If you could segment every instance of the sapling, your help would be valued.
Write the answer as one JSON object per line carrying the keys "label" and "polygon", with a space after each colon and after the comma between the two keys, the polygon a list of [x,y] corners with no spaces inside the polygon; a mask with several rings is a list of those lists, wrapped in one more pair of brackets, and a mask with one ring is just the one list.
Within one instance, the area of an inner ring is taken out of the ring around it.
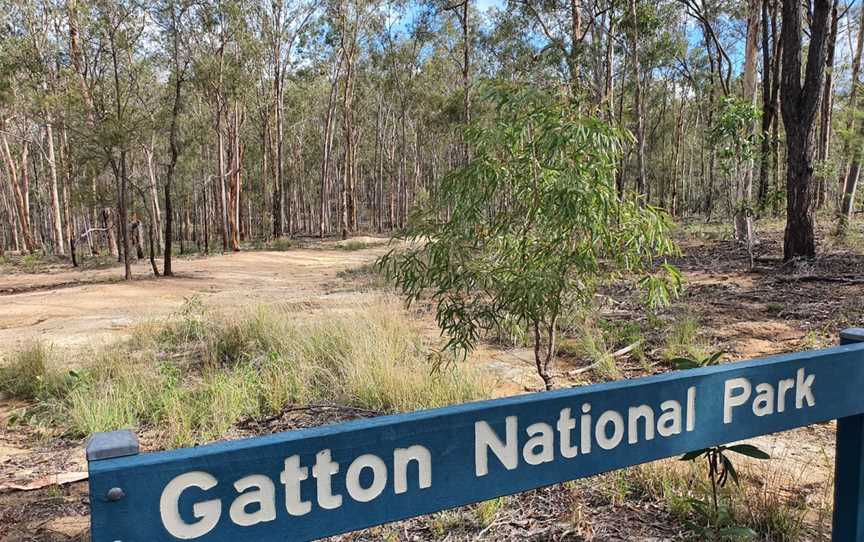
{"label": "sapling", "polygon": [[497,85],[486,91],[484,103],[494,105],[493,113],[478,118],[466,132],[472,160],[445,177],[428,205],[420,206],[411,217],[408,227],[397,236],[408,243],[392,250],[378,262],[410,304],[428,293],[436,308],[437,323],[448,340],[445,348],[464,356],[489,332],[517,323],[529,332],[537,372],[548,390],[552,388],[560,322],[566,314],[590,307],[597,287],[619,277],[637,277],[652,304],[663,304],[678,292],[681,274],[662,257],[678,253],[669,235],[671,225],[666,213],[647,204],[641,197],[617,190],[615,180],[622,142],[631,136],[597,118],[586,115],[565,95],[512,85]]}
{"label": "sapling", "polygon": [[701,358],[695,357],[691,358],[683,357],[673,358],[670,362],[676,369],[681,370],[691,369],[710,366],[719,365],[721,359],[725,352],[719,351]]}
{"label": "sapling", "polygon": [[694,451],[683,455],[680,459],[684,461],[694,461],[700,458],[705,458],[708,468],[707,474],[712,493],[710,511],[703,501],[695,499],[691,501],[695,511],[704,518],[716,540],[750,538],[756,535],[751,529],[731,524],[731,517],[728,507],[720,501],[719,490],[726,486],[730,477],[736,485],[740,485],[740,480],[735,467],[727,452],[732,452],[756,459],[763,460],[771,458],[766,452],[751,444],[738,444],[729,446],[721,445]]}

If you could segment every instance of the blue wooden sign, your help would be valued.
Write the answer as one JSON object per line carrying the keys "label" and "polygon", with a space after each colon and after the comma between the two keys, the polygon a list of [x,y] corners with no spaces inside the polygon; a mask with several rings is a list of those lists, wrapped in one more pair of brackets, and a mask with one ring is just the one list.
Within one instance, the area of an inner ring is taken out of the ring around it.
{"label": "blue wooden sign", "polygon": [[843,491],[855,505],[836,512],[856,541],[861,524],[859,509],[862,473],[861,421],[864,408],[864,342],[823,350],[666,374],[652,377],[467,404],[167,452],[138,454],[128,432],[96,435],[88,446],[93,542],[173,540],[227,541],[248,540],[265,541],[310,540],[575,479],[712,446],[838,418],[853,420],[852,437],[838,462],[846,461],[858,482]]}

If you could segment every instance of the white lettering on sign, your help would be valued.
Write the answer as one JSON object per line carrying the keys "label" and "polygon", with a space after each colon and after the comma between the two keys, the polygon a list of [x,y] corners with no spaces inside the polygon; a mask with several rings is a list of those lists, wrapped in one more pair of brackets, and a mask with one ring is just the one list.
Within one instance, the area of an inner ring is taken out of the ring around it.
{"label": "white lettering on sign", "polygon": [[[262,475],[252,475],[241,479],[234,483],[235,490],[241,495],[234,500],[230,508],[229,515],[231,520],[239,526],[251,526],[263,522],[273,521],[276,517],[275,498],[275,486],[269,477]],[[247,506],[255,505],[258,510],[247,511]],[[245,492],[248,488],[256,488],[255,491]]]}
{"label": "white lettering on sign", "polygon": [[286,459],[284,463],[284,469],[280,476],[280,481],[285,486],[286,505],[286,509],[289,514],[295,516],[301,516],[310,512],[313,504],[309,501],[303,501],[301,494],[301,482],[308,479],[309,473],[308,467],[300,467],[300,457],[295,455]]}
{"label": "white lettering on sign", "polygon": [[518,419],[514,416],[505,417],[506,430],[506,441],[502,442],[488,423],[484,421],[475,422],[475,469],[477,477],[488,474],[488,451],[492,451],[499,461],[509,470],[515,469],[518,465],[517,439]]}
{"label": "white lettering on sign", "polygon": [[[352,462],[347,472],[347,480],[346,484],[349,495],[355,500],[359,502],[368,502],[379,496],[383,491],[386,485],[387,479],[387,471],[386,466],[383,460],[377,456],[372,454],[366,454],[359,457]],[[361,474],[364,469],[369,469],[372,473],[372,480],[369,487],[364,488],[361,483],[360,478]]]}
{"label": "white lettering on sign", "polygon": [[[815,380],[815,375],[807,375],[804,368],[799,368],[795,378],[780,379],[775,386],[771,383],[763,382],[755,386],[756,395],[752,398],[751,407],[752,413],[759,417],[785,412],[788,406],[792,409],[792,403],[788,399],[789,393],[794,391],[794,406],[795,410],[815,406],[815,399],[812,388]],[[733,422],[734,410],[748,403],[754,390],[752,383],[747,378],[735,378],[725,381],[724,386],[723,417],[724,424],[729,424]]]}
{"label": "white lettering on sign", "polygon": [[[537,422],[527,426],[524,431],[526,438],[521,450],[521,459],[525,464],[533,466],[554,461],[556,451],[561,458],[568,460],[591,453],[594,441],[602,450],[613,450],[625,442],[631,445],[644,441],[650,441],[659,436],[665,438],[681,434],[683,429],[689,432],[695,431],[696,413],[696,388],[690,386],[687,390],[683,408],[680,401],[668,400],[661,403],[659,413],[652,406],[645,404],[628,407],[625,414],[614,409],[605,410],[593,421],[591,404],[583,403],[580,408],[582,414],[577,422],[572,416],[572,408],[561,408],[554,428],[548,423]],[[475,476],[481,477],[489,474],[490,457],[507,470],[514,470],[520,465],[518,417],[507,416],[505,422],[503,438],[488,422],[482,420],[475,423]],[[579,425],[578,442],[573,433]]]}
{"label": "white lettering on sign", "polygon": [[194,487],[204,490],[210,490],[218,484],[217,479],[208,473],[201,471],[193,471],[178,476],[169,482],[164,489],[160,499],[160,514],[164,526],[169,533],[176,538],[183,539],[192,539],[202,536],[214,528],[218,522],[221,514],[221,503],[218,499],[195,503],[193,507],[193,514],[199,521],[192,523],[186,523],[181,516],[179,510],[179,500],[181,495],[186,489]]}
{"label": "white lettering on sign", "polygon": [[432,465],[431,454],[427,448],[419,445],[415,445],[408,448],[402,449],[396,449],[394,453],[394,490],[395,494],[401,494],[408,491],[408,464],[413,461],[417,464],[418,474],[418,487],[422,489],[430,487],[432,482]]}
{"label": "white lettering on sign", "polygon": [[[389,464],[379,454],[360,454],[344,465],[335,460],[332,449],[322,449],[315,453],[313,464],[303,464],[299,455],[286,456],[277,480],[284,486],[278,491],[274,479],[264,474],[250,473],[235,480],[224,481],[236,493],[227,502],[213,496],[213,490],[223,481],[202,470],[186,472],[172,479],[163,489],[159,503],[161,519],[166,531],[176,539],[195,539],[212,531],[224,517],[235,525],[245,527],[275,521],[278,515],[276,495],[285,495],[284,513],[295,518],[310,514],[316,506],[319,510],[338,510],[349,499],[357,503],[370,503],[383,496],[406,494],[410,489],[422,490],[432,487],[433,455],[426,446],[415,444],[404,448],[394,448]],[[545,420],[530,419],[521,426],[519,417],[511,415],[495,420],[474,421],[474,473],[476,477],[488,476],[493,466],[504,472],[544,465],[558,460],[577,461],[580,457],[679,436],[696,430],[696,386],[690,386],[677,397],[635,402],[600,411],[587,402],[562,408]],[[715,397],[722,391],[722,423],[730,425],[748,404],[754,417],[762,417],[815,406],[813,387],[816,378],[802,368],[788,378],[779,378],[772,382],[755,382],[743,377],[726,379]],[[181,500],[191,505],[191,518],[188,511],[181,513]],[[719,410],[710,417],[719,418]],[[451,456],[448,461],[460,460]]]}
{"label": "white lettering on sign", "polygon": [[[193,539],[203,536],[215,528],[221,517],[222,501],[211,498],[192,504],[192,514],[197,521],[188,522],[182,517],[179,506],[181,495],[192,487],[206,492],[216,487],[220,481],[205,471],[191,471],[173,478],[163,489],[160,499],[160,513],[163,526],[170,535],[179,539]],[[228,515],[231,522],[243,527],[276,520],[276,487],[271,477],[261,474],[253,474],[236,480],[233,486],[238,495],[231,502]],[[373,454],[364,454],[353,460],[346,470],[345,487],[351,499],[363,503],[372,501],[384,492],[391,477],[384,460]],[[417,476],[416,488],[423,490],[432,486],[432,464],[430,451],[422,445],[414,445],[407,448],[396,448],[393,454],[393,490],[395,494],[405,493],[409,486],[408,467],[416,464]],[[301,465],[300,456],[295,455],[284,459],[284,469],[278,477],[284,488],[287,513],[292,516],[302,516],[312,511],[313,501],[303,499],[302,482],[309,479],[310,467]],[[343,496],[333,492],[332,478],[340,472],[341,465],[332,459],[331,450],[325,449],[317,453],[311,472],[316,481],[316,503],[322,509],[336,509],[343,505]],[[369,471],[370,476],[363,475],[364,471]]]}

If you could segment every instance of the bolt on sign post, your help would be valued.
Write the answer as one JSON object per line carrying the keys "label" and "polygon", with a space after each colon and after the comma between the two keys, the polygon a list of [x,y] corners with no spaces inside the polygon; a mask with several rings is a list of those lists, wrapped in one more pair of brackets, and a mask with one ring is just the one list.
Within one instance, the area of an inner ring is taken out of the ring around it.
{"label": "bolt on sign post", "polygon": [[94,542],[177,540],[224,541],[303,541],[355,530],[618,469],[695,450],[838,418],[834,541],[864,541],[864,329],[843,331],[842,346],[753,361],[674,372],[645,378],[499,399],[165,452],[139,454],[136,437],[129,431],[95,434],[88,445],[92,538]]}

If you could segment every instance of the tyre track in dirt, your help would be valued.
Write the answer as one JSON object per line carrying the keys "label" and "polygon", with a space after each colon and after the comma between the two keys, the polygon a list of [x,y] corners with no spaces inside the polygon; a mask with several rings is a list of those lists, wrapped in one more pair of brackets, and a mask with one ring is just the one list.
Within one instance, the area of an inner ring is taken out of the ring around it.
{"label": "tyre track in dirt", "polygon": [[133,266],[134,281],[123,281],[121,267],[104,270],[77,271],[73,270],[34,275],[0,275],[0,353],[13,350],[30,341],[42,340],[59,347],[88,347],[127,335],[136,323],[167,316],[176,311],[192,296],[200,296],[211,306],[228,309],[253,302],[276,303],[295,303],[310,302],[327,305],[345,304],[364,295],[357,292],[333,292],[340,271],[370,263],[387,251],[385,244],[354,251],[341,250],[328,243],[321,247],[300,248],[282,252],[257,251],[228,254],[203,258],[174,260],[175,277],[152,277],[148,261],[140,261]]}

